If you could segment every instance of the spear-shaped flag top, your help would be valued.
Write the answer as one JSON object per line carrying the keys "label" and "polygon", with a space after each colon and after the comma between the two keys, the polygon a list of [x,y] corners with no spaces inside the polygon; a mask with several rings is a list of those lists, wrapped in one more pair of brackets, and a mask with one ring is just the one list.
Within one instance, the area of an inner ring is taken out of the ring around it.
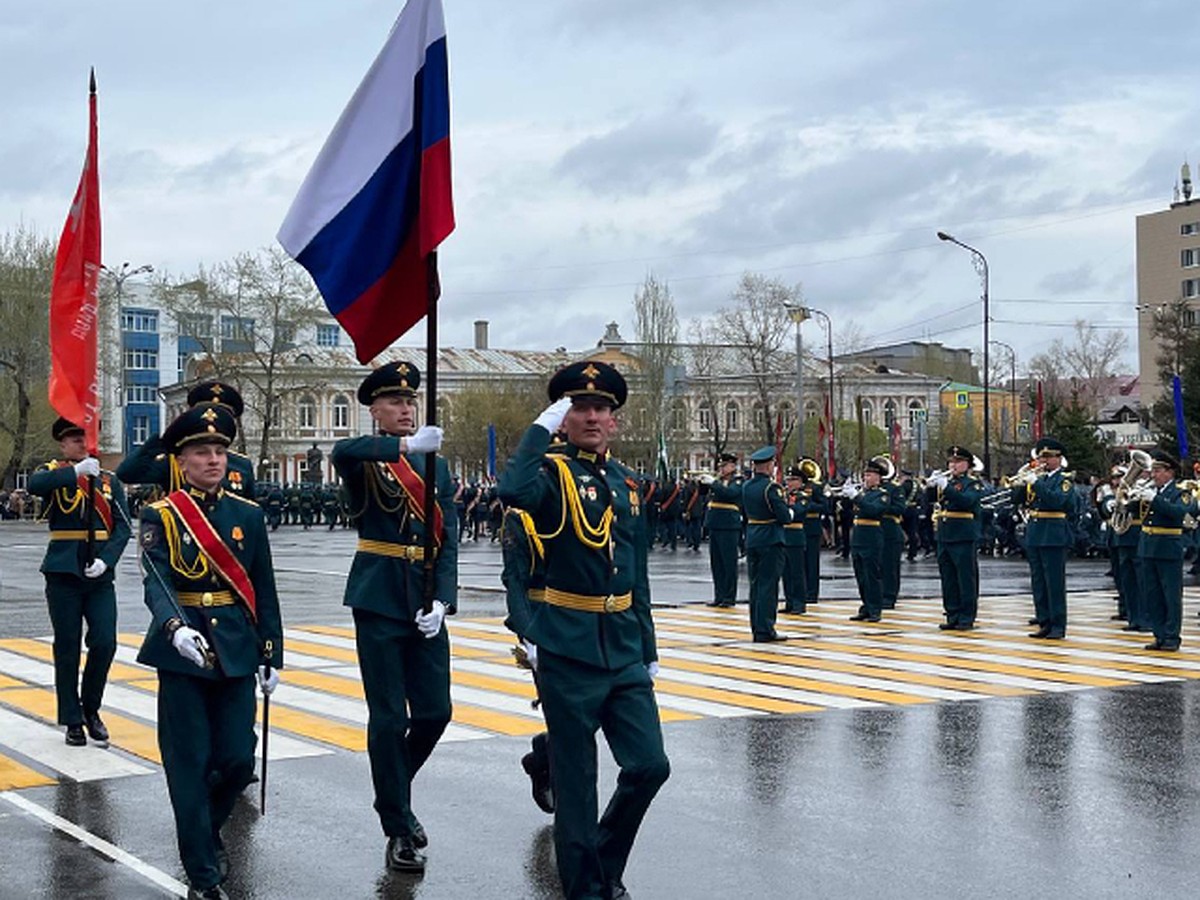
{"label": "spear-shaped flag top", "polygon": [[97,288],[101,262],[101,225],[98,170],[96,81],[93,70],[90,77],[89,104],[89,136],[83,169],[58,246],[51,290],[49,322],[50,360],[49,401],[58,414],[84,429],[88,452],[97,455],[100,417],[97,377],[97,338],[98,316]]}

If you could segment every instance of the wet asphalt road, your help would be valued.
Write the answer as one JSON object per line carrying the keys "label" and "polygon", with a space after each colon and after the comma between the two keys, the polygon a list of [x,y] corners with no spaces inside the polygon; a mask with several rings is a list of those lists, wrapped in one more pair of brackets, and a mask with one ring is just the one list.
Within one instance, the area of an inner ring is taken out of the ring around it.
{"label": "wet asphalt road", "polygon": [[[1200,883],[1200,684],[1188,682],[805,715],[696,720],[663,726],[674,773],[645,820],[625,881],[637,898],[779,897],[881,898],[1036,897],[1196,897]],[[498,737],[440,746],[415,783],[415,808],[431,836],[430,867],[422,880],[387,875],[382,868],[383,839],[373,812],[366,756],[350,752],[272,763],[268,816],[243,802],[226,832],[233,856],[232,896],[252,898],[557,898],[548,819],[532,805],[519,763],[526,739]],[[127,865],[111,861],[10,802],[0,802],[0,897],[170,897]],[[181,878],[163,776],[149,776],[20,790],[16,796],[79,825],[171,877]],[[339,597],[351,536],[280,531],[273,543],[288,623],[347,623]],[[0,526],[0,638],[49,633],[36,567],[42,546],[37,528]],[[669,604],[708,600],[707,559],[682,552],[652,558],[655,600]],[[499,615],[499,555],[494,547],[466,545],[463,553],[461,615]],[[985,594],[1019,593],[1028,590],[1022,561],[982,561]],[[133,558],[126,557],[119,578],[123,631],[144,621]],[[903,596],[936,596],[936,568],[931,559],[906,568]],[[847,566],[827,561],[823,597],[847,599],[854,593]],[[1102,563],[1083,561],[1071,565],[1071,589],[1106,587]],[[606,794],[616,771],[606,756],[600,783]]]}

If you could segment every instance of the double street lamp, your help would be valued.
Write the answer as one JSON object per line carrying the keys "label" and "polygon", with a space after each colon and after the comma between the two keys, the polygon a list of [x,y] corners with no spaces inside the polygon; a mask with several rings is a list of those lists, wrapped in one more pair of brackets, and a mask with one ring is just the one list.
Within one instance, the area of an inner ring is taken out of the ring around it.
{"label": "double street lamp", "polygon": [[982,282],[983,336],[983,471],[985,479],[990,479],[991,470],[990,461],[990,406],[989,397],[990,391],[989,320],[989,272],[987,260],[982,252],[947,233],[938,230],[937,235],[939,240],[955,244],[968,251]]}

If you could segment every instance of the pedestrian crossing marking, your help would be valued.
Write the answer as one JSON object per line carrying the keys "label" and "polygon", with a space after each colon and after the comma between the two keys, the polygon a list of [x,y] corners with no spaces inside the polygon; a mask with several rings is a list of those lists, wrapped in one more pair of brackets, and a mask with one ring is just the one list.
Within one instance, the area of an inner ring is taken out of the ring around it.
{"label": "pedestrian crossing marking", "polygon": [[55,783],[55,779],[34,770],[13,759],[0,754],[0,791],[42,786]]}
{"label": "pedestrian crossing marking", "polygon": [[[661,668],[655,687],[662,722],[682,722],[701,718],[815,713],[831,709],[863,709],[1200,679],[1200,649],[1190,644],[1174,655],[1143,650],[1149,636],[1124,632],[1109,619],[1111,594],[1072,594],[1068,639],[1059,643],[1030,641],[1023,626],[1031,607],[1029,595],[984,598],[975,632],[939,632],[935,625],[944,619],[938,599],[905,599],[878,624],[848,622],[849,605],[825,601],[802,616],[780,614],[779,629],[794,640],[766,645],[751,643],[746,609],[722,610],[693,605],[655,609]],[[52,784],[61,779],[86,780],[149,773],[159,759],[155,730],[157,682],[154,671],[135,662],[144,635],[122,632],[103,711],[113,739],[111,750],[65,747],[55,713],[51,638],[0,638],[0,789],[16,790]],[[367,714],[352,625],[312,624],[286,629],[284,679],[272,699],[272,756],[283,759],[341,751],[365,752]],[[499,618],[450,618],[452,718],[444,742],[531,735],[544,729],[541,713],[530,705],[537,693],[530,675],[516,666],[510,652],[516,640]]]}

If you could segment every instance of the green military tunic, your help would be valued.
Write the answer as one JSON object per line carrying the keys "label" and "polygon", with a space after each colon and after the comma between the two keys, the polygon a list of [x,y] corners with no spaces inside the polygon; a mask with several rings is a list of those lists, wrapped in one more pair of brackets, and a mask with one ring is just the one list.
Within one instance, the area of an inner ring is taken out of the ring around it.
{"label": "green military tunic", "polygon": [[1191,493],[1182,490],[1176,481],[1171,481],[1159,488],[1148,505],[1142,523],[1138,555],[1141,562],[1145,606],[1155,637],[1154,649],[1175,650],[1180,647],[1182,619],[1183,525],[1186,515],[1197,513],[1197,500]]}
{"label": "green military tunic", "polygon": [[[155,435],[134,450],[121,462],[116,470],[117,477],[125,484],[156,485],[165,493],[181,486],[182,477],[177,464],[166,451],[161,436]],[[225,490],[244,499],[253,500],[257,497],[253,463],[246,455],[227,450],[227,471],[222,483]]]}
{"label": "green military tunic", "polygon": [[1060,468],[1037,478],[1029,484],[1012,488],[1013,505],[1026,505],[1029,516],[1026,533],[1026,553],[1031,573],[1031,587],[1038,624],[1048,637],[1061,638],[1065,635],[1067,620],[1066,589],[1066,563],[1067,549],[1071,544],[1068,516],[1073,506],[1074,494],[1072,477]]}
{"label": "green military tunic", "polygon": [[819,602],[820,590],[820,554],[823,534],[822,515],[829,511],[829,500],[824,484],[819,481],[806,483],[807,505],[805,516],[806,562],[805,585],[808,604]]}
{"label": "green military tunic", "polygon": [[[83,724],[85,715],[100,710],[106,681],[116,650],[116,600],[114,582],[116,565],[132,533],[124,488],[112,472],[104,471],[96,479],[96,491],[109,503],[112,519],[112,531],[87,501],[87,490],[76,475],[73,462],[52,461],[38,468],[29,478],[28,492],[42,498],[50,532],[50,540],[40,569],[45,578],[47,603],[54,636],[53,651],[58,724],[70,726]],[[87,530],[89,521],[95,525],[94,555],[108,565],[104,574],[94,580],[83,575],[87,559]],[[86,641],[88,655],[81,682],[79,670],[84,621],[87,625]]]}
{"label": "green military tunic", "polygon": [[1128,631],[1153,631],[1153,622],[1144,600],[1142,567],[1143,563],[1139,553],[1142,525],[1149,505],[1140,500],[1131,500],[1122,504],[1123,509],[1114,508],[1114,512],[1123,512],[1129,516],[1129,525],[1123,533],[1117,533],[1112,528],[1112,551],[1115,555],[1114,570],[1124,607]]}
{"label": "green military tunic", "polygon": [[[377,811],[384,834],[396,838],[412,838],[418,825],[411,808],[411,781],[432,752],[451,718],[449,640],[446,627],[431,639],[420,634],[414,621],[424,604],[423,546],[425,537],[422,505],[411,500],[386,464],[401,461],[399,436],[385,434],[341,440],[334,445],[331,458],[348,494],[348,512],[358,532],[358,546],[347,581],[344,604],[353,610],[358,656],[368,708],[368,747]],[[445,522],[434,564],[435,598],[445,604],[447,614],[455,613],[457,602],[457,527],[453,485],[445,459],[436,458],[436,501]],[[404,457],[424,483],[426,454],[411,454]]]}
{"label": "green military tunic", "polygon": [[[262,663],[278,669],[283,665],[282,624],[265,521],[258,504],[220,488],[212,495],[186,485],[181,491],[194,499],[206,520],[249,577],[255,596],[255,612],[238,599],[166,498],[142,509],[140,538],[145,602],[153,616],[137,660],[158,670],[158,739],[175,819],[180,854],[191,885],[201,891],[220,882],[220,832],[238,796],[252,779],[254,770],[255,673]],[[183,657],[171,643],[175,619],[203,634],[213,654],[212,668],[201,668]]]}
{"label": "green military tunic", "polygon": [[[637,831],[651,801],[669,774],[648,665],[657,661],[647,566],[646,522],[634,472],[611,459],[567,444],[561,454],[546,455],[551,433],[536,423],[529,428],[499,481],[500,500],[528,512],[545,552],[545,590],[542,601],[531,603],[527,618],[510,610],[511,626],[537,645],[539,687],[554,753],[555,845],[559,872],[567,898],[606,898],[621,879]],[[595,733],[601,726],[621,769],[614,795],[597,822],[597,765]]]}
{"label": "green military tunic", "polygon": [[764,474],[757,473],[744,483],[742,502],[747,521],[746,540],[746,553],[750,590],[750,615],[752,636],[756,642],[776,639],[775,625],[778,606],[778,591],[783,562],[784,526],[793,521],[781,486]]}
{"label": "green military tunic", "polygon": [[883,601],[882,588],[882,569],[883,549],[882,518],[893,506],[892,492],[895,488],[884,483],[874,488],[862,491],[854,500],[854,517],[850,540],[850,547],[853,567],[861,602],[857,617],[877,622],[881,615]]}
{"label": "green military tunic", "polygon": [[807,570],[807,518],[808,502],[803,489],[786,491],[786,500],[793,520],[784,525],[784,554],[783,579],[785,603],[784,612],[796,614],[805,614],[808,594],[806,582]]}
{"label": "green military tunic", "polygon": [[935,515],[938,566],[947,626],[953,630],[973,627],[977,615],[979,583],[977,545],[980,538],[980,504],[984,490],[983,482],[968,472],[950,478],[946,485],[938,490],[938,509]]}
{"label": "green military tunic", "polygon": [[720,479],[712,482],[704,523],[709,535],[710,567],[714,585],[713,606],[732,607],[736,604],[738,579],[738,547],[742,525],[741,501],[742,497],[742,478],[734,477],[728,480]]}

